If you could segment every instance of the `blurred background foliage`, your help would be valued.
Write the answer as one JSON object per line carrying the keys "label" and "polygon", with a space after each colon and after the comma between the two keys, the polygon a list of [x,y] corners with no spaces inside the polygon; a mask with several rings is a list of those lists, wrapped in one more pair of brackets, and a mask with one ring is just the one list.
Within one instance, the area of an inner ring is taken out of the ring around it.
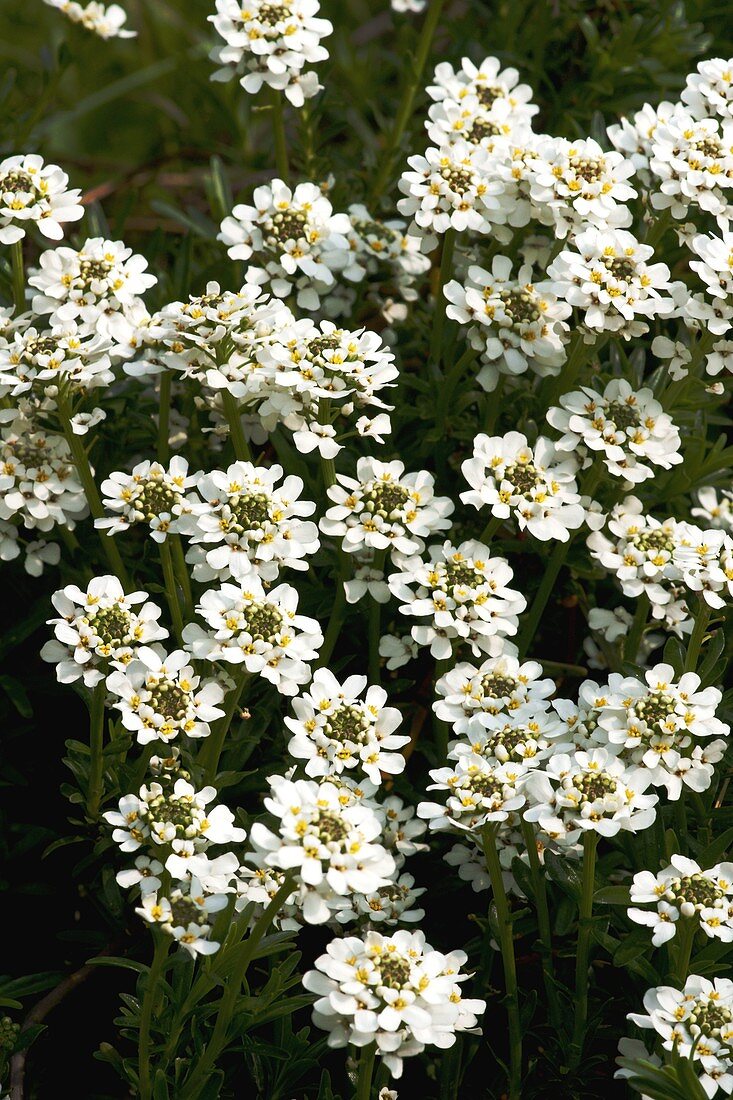
{"label": "blurred background foliage", "polygon": [[[253,185],[273,175],[271,128],[264,102],[245,95],[236,84],[211,84],[209,0],[123,0],[138,39],[101,42],[38,0],[0,0],[0,155],[34,151],[61,165],[85,192],[89,215],[82,232],[110,235],[144,253],[160,282],[148,301],[152,307],[214,278],[237,286],[239,272],[214,241],[217,224],[236,196],[248,197]],[[56,844],[69,834],[69,806],[58,789],[71,778],[62,761],[64,739],[85,736],[85,711],[72,692],[59,688],[37,655],[45,636],[50,594],[60,581],[53,571],[38,582],[7,566],[3,588],[4,630],[0,635],[0,785],[4,788],[0,813],[0,893],[15,930],[6,942],[4,969],[10,973],[0,997],[21,999],[24,1012],[94,953],[146,950],[147,936],[114,884],[115,857],[90,855],[88,837]],[[733,55],[733,26],[726,0],[447,0],[432,60],[498,55],[504,65],[515,65],[543,108],[535,129],[558,134],[603,136],[606,124],[651,102],[677,98],[687,75],[702,57]],[[287,122],[294,178],[324,179],[333,173],[335,208],[363,199],[402,87],[408,77],[421,19],[392,14],[387,0],[322,0],[323,11],[336,30],[327,43],[332,59],[318,68],[326,92],[300,114],[288,109]],[[33,1055],[26,1096],[56,1098],[65,1068],[71,1072],[66,1085],[88,1100],[122,1096],[109,1068],[91,1059],[100,1042],[115,1038],[113,1021],[120,991],[133,991],[133,975],[106,969],[81,986],[65,1010],[56,1012]],[[476,916],[457,919],[439,855],[417,872],[430,891],[431,926],[444,917],[459,944],[476,935]],[[269,1081],[264,1037],[261,1048],[248,1055],[243,1078],[262,1081],[261,1095],[281,1095]],[[135,416],[115,428],[115,444],[131,458],[146,444]],[[284,746],[275,740],[246,783],[253,800]],[[422,100],[419,96],[402,153],[423,151]],[[484,1077],[463,1084],[461,1097],[486,1097]],[[381,198],[382,213],[394,214],[395,180]],[[607,1086],[607,1066],[600,1080],[587,1084],[590,1098]],[[570,620],[562,628],[563,645],[577,646]],[[438,1071],[423,1096],[442,1095]],[[318,1081],[303,1041],[303,1057],[312,1081]],[[432,443],[416,442],[413,451],[424,456]],[[562,1086],[545,1079],[546,1097]],[[98,461],[106,469],[120,454]]]}

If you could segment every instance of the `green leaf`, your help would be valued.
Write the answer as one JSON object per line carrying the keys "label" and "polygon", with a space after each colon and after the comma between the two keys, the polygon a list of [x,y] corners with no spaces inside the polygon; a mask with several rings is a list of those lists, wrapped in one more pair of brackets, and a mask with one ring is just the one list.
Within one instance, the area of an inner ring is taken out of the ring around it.
{"label": "green leaf", "polygon": [[598,904],[614,906],[626,906],[630,904],[629,887],[621,885],[614,885],[601,888],[594,893],[593,900],[594,904]]}
{"label": "green leaf", "polygon": [[544,866],[549,877],[555,882],[572,898],[576,901],[581,897],[582,881],[575,864],[572,860],[559,856],[548,850],[545,854]]}

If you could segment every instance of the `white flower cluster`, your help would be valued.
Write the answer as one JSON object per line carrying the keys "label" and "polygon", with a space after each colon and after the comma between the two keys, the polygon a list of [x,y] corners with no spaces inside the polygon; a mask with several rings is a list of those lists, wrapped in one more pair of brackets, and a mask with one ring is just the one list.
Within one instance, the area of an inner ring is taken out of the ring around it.
{"label": "white flower cluster", "polygon": [[693,921],[708,937],[726,942],[733,942],[733,864],[723,863],[703,871],[695,861],[680,855],[673,855],[669,866],[655,875],[648,870],[635,874],[630,890],[630,899],[634,906],[642,905],[646,908],[629,908],[627,912],[631,920],[652,930],[652,943],[656,948],[672,939],[685,923]]}
{"label": "white flower cluster", "polygon": [[584,448],[602,454],[605,466],[611,474],[633,484],[638,484],[656,475],[654,468],[669,469],[683,461],[679,430],[648,387],[636,390],[624,379],[612,379],[604,388],[602,393],[588,387],[561,396],[559,407],[550,408],[547,414],[548,423],[563,434],[555,446],[558,451],[578,454]]}
{"label": "white flower cluster", "polygon": [[531,448],[525,436],[518,432],[510,432],[502,437],[490,437],[480,434],[475,437],[473,457],[462,464],[462,472],[472,489],[461,494],[461,499],[479,509],[487,505],[495,518],[504,520],[513,517],[521,530],[526,530],[541,541],[558,540],[567,543],[571,531],[578,529],[586,519],[586,511],[581,502],[575,478],[578,467],[575,457],[558,454],[555,445],[547,438],[541,436]]}
{"label": "white flower cluster", "polygon": [[709,979],[696,975],[690,975],[681,990],[670,986],[659,986],[648,990],[644,997],[645,1014],[632,1013],[627,1017],[640,1028],[654,1031],[661,1038],[663,1050],[670,1051],[675,1049],[681,1057],[691,1059],[698,1075],[698,1079],[706,1095],[713,1098],[720,1089],[728,1096],[733,1088],[733,981],[722,978]]}
{"label": "white flower cluster", "polygon": [[189,475],[187,462],[179,455],[170,460],[167,468],[157,462],[145,461],[136,465],[130,474],[115,471],[102,484],[103,503],[112,516],[95,520],[96,526],[112,535],[122,532],[137,524],[144,524],[149,528],[152,539],[157,542],[164,542],[169,534],[181,531],[181,517],[188,512],[184,494],[198,481],[198,475]]}
{"label": "white flower cluster", "polygon": [[419,646],[429,646],[432,656],[440,660],[450,658],[454,645],[466,644],[474,655],[499,656],[504,638],[517,633],[519,614],[526,608],[526,600],[519,592],[509,587],[514,575],[505,559],[491,556],[488,546],[470,540],[457,547],[447,541],[441,545],[429,547],[427,560],[416,556],[400,561],[400,571],[387,578],[390,590],[402,603],[399,610],[405,615],[420,620],[411,630],[411,636]]}
{"label": "white flower cluster", "polygon": [[78,3],[77,0],[43,0],[48,4],[62,12],[70,21],[81,26],[104,40],[112,38],[127,38],[136,37],[137,32],[125,28],[127,14],[121,6],[115,3],[106,5],[96,0],[90,0],[85,4]]}
{"label": "white flower cluster", "polygon": [[22,241],[30,227],[34,225],[42,236],[52,240],[60,240],[63,236],[63,224],[81,219],[84,213],[79,201],[82,195],[78,189],[67,190],[68,177],[57,165],[45,164],[40,156],[33,154],[10,156],[0,162],[0,244],[9,245]]}
{"label": "white flower cluster", "polygon": [[212,49],[211,58],[220,67],[211,79],[226,81],[236,77],[244,90],[254,95],[265,85],[277,93],[282,92],[295,107],[301,107],[306,99],[315,96],[321,88],[314,70],[304,71],[306,66],[328,59],[328,52],[321,44],[321,40],[332,33],[332,23],[318,16],[320,5],[316,0],[245,0],[244,4],[236,0],[216,0],[216,13],[208,18],[225,44]]}
{"label": "white flower cluster", "polygon": [[38,430],[34,424],[21,416],[0,430],[0,518],[5,521],[14,520],[27,530],[49,532],[58,524],[71,531],[87,513],[87,502],[68,445],[62,436]]}
{"label": "white flower cluster", "polygon": [[566,357],[565,340],[567,329],[565,322],[571,311],[570,305],[558,299],[558,286],[550,281],[534,282],[530,264],[524,264],[513,277],[511,260],[498,254],[493,258],[490,272],[476,266],[469,266],[465,284],[452,280],[446,286],[444,292],[448,302],[447,315],[462,325],[471,323],[468,342],[481,353],[482,366],[477,376],[478,383],[487,391],[495,390],[500,375],[518,376],[529,369],[541,376],[557,374]]}
{"label": "white flower cluster", "polygon": [[328,1032],[328,1046],[338,1048],[351,1044],[360,1049],[376,1042],[377,1053],[395,1079],[401,1077],[404,1058],[420,1054],[429,1044],[447,1050],[456,1042],[456,1031],[476,1031],[477,1018],[486,1008],[484,1000],[463,999],[460,984],[470,976],[461,971],[468,958],[462,950],[444,954],[432,949],[425,941],[424,933],[399,930],[388,938],[377,932],[333,940],[303,979],[304,987],[318,997],[313,1010],[314,1023]]}
{"label": "white flower cluster", "polygon": [[46,643],[42,651],[43,659],[55,664],[59,683],[72,683],[81,679],[87,687],[95,687],[114,666],[124,666],[137,655],[140,647],[167,637],[169,632],[158,622],[162,613],[160,607],[148,600],[147,593],[139,591],[126,594],[119,580],[113,575],[92,578],[86,590],[71,584],[53,594],[52,603],[60,617],[48,621],[54,628],[55,638]]}

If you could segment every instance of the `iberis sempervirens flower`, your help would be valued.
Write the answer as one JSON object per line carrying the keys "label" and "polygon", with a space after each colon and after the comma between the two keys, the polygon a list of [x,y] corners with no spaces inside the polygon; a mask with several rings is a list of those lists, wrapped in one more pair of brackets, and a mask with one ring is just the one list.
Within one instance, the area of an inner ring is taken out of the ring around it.
{"label": "iberis sempervirens flower", "polygon": [[233,813],[224,805],[207,808],[216,797],[215,787],[207,786],[197,791],[187,778],[173,779],[142,786],[137,794],[126,794],[119,801],[118,810],[105,812],[104,818],[113,829],[112,838],[123,852],[134,852],[144,845],[157,854],[168,852],[186,855],[204,851],[211,845],[240,842],[246,838],[245,830],[235,826]]}
{"label": "iberis sempervirens flower", "polygon": [[672,557],[676,574],[688,589],[695,593],[712,608],[718,610],[724,608],[733,596],[733,539],[726,531],[716,528],[705,530],[691,524],[683,522],[677,526],[677,537]]}
{"label": "iberis sempervirens flower", "polygon": [[647,319],[671,313],[675,305],[670,294],[670,271],[665,263],[647,263],[653,257],[653,248],[637,242],[631,234],[622,230],[590,228],[573,238],[572,247],[558,254],[547,270],[555,294],[577,310],[582,324],[593,333],[610,332],[628,339],[648,333]]}
{"label": "iberis sempervirens flower", "polygon": [[333,290],[337,275],[348,269],[352,261],[348,238],[352,225],[347,214],[334,213],[331,203],[319,187],[312,183],[300,183],[292,190],[282,180],[276,179],[269,185],[262,185],[254,190],[253,205],[238,204],[222,223],[218,239],[225,243],[230,258],[248,261],[252,258],[263,266],[249,269],[248,278],[264,284],[279,299],[295,293],[298,307],[312,311],[319,309],[322,296]]}
{"label": "iberis sempervirens flower", "polygon": [[714,117],[721,118],[733,118],[733,59],[713,58],[699,63],[695,73],[687,75],[685,87],[680,97],[689,112],[696,118]]}
{"label": "iberis sempervirens flower", "polygon": [[397,708],[386,706],[388,696],[384,689],[375,685],[368,686],[366,677],[350,676],[341,684],[328,669],[317,669],[306,692],[296,697],[292,704],[295,717],[284,717],[285,724],[293,735],[288,745],[288,752],[296,759],[305,761],[305,774],[314,777],[349,772],[358,776],[361,772],[379,786],[382,772],[393,775],[404,771],[405,759],[398,750],[410,742],[409,735],[395,733],[403,718]]}
{"label": "iberis sempervirens flower", "polygon": [[525,820],[539,824],[541,831],[560,844],[575,844],[589,830],[606,837],[614,836],[621,830],[635,832],[645,829],[655,822],[657,795],[645,793],[652,780],[646,769],[630,767],[603,748],[588,752],[559,753],[547,760],[542,770],[531,771],[523,787],[528,807],[524,812]]}
{"label": "iberis sempervirens flower", "polygon": [[471,324],[468,335],[471,345],[481,352],[482,365],[476,379],[485,390],[494,391],[500,375],[518,376],[530,369],[540,375],[556,375],[566,358],[565,345],[567,326],[564,321],[571,313],[570,305],[558,300],[556,286],[548,281],[533,283],[531,265],[523,265],[513,276],[511,259],[498,254],[493,258],[490,272],[478,266],[469,266],[465,284],[454,280],[445,285],[444,293],[448,303],[446,314],[461,325]]}
{"label": "iberis sempervirens flower", "polygon": [[61,384],[77,391],[108,387],[114,379],[110,358],[115,346],[108,336],[70,320],[47,329],[18,326],[7,340],[0,341],[0,387],[8,387],[7,391],[14,397],[33,391],[35,396],[43,396],[50,390],[52,396]]}
{"label": "iberis sempervirens flower", "polygon": [[381,822],[374,810],[365,805],[341,806],[338,787],[328,781],[319,784],[309,780],[292,781],[281,776],[269,778],[271,796],[265,799],[265,807],[275,821],[275,831],[262,822],[255,823],[249,832],[255,859],[270,868],[295,873],[298,890],[296,899],[304,920],[311,924],[325,923],[337,910],[348,907],[350,895],[369,893],[389,884],[395,874],[395,861],[380,842]]}
{"label": "iberis sempervirens flower", "polygon": [[44,0],[44,2],[59,10],[72,22],[79,25],[104,40],[115,38],[131,38],[137,36],[137,32],[125,28],[127,14],[121,6],[115,3],[106,5],[96,0],[90,0],[85,5],[74,0]]}
{"label": "iberis sempervirens flower", "polygon": [[83,678],[86,687],[94,687],[119,662],[126,664],[134,657],[139,647],[167,637],[169,632],[157,622],[162,614],[160,607],[149,601],[146,592],[125,593],[118,578],[110,575],[93,578],[85,591],[73,584],[53,593],[52,602],[60,617],[48,621],[54,628],[55,639],[44,644],[41,654],[44,660],[56,664],[57,679],[62,683],[71,683]]}
{"label": "iberis sempervirens flower", "polygon": [[180,456],[174,456],[166,467],[157,462],[145,461],[135,466],[130,474],[120,471],[113,472],[101,485],[104,507],[113,515],[95,520],[95,526],[114,535],[140,524],[147,526],[154,541],[163,543],[169,535],[181,531],[181,517],[187,514],[188,506],[185,499],[187,491],[196,484],[199,474],[188,475],[188,462]]}
{"label": "iberis sempervirens flower", "polygon": [[[728,1096],[733,1085],[733,981],[723,978],[708,979],[697,975],[690,975],[681,989],[670,986],[659,986],[648,990],[644,997],[644,1014],[630,1013],[627,1018],[641,1028],[654,1031],[661,1038],[663,1050],[675,1051],[681,1058],[690,1058],[706,1097],[714,1097],[720,1089]],[[645,1049],[644,1058],[649,1057]]]}
{"label": "iberis sempervirens flower", "polygon": [[284,567],[304,571],[308,566],[307,559],[319,548],[318,530],[315,524],[302,518],[312,515],[316,506],[312,501],[299,499],[303,489],[302,479],[291,474],[283,478],[282,466],[260,467],[248,462],[235,462],[225,470],[216,470],[199,477],[196,483],[196,498],[189,501],[190,512],[182,528],[192,544],[186,560],[193,565],[193,578],[204,581],[233,578],[241,580],[253,570],[265,581],[273,582]]}
{"label": "iberis sempervirens flower", "polygon": [[67,443],[63,436],[40,430],[33,421],[20,416],[0,430],[0,520],[18,520],[27,530],[51,531],[56,524],[71,530],[87,513],[86,497]]}
{"label": "iberis sempervirens flower", "polygon": [[587,387],[560,397],[560,406],[551,408],[546,415],[549,424],[563,434],[555,446],[558,451],[582,454],[584,448],[602,455],[605,466],[611,474],[635,485],[655,476],[655,468],[669,469],[683,461],[679,430],[648,388],[634,390],[626,380],[614,378],[606,385],[602,393]]}
{"label": "iberis sempervirens flower", "polygon": [[227,893],[210,894],[196,876],[191,878],[172,885],[164,892],[160,890],[146,893],[141,899],[142,904],[136,908],[136,913],[149,923],[154,924],[173,939],[194,958],[198,955],[207,956],[215,953],[221,944],[211,938],[213,915],[225,908],[228,903]]}
{"label": "iberis sempervirens flower", "polygon": [[733,119],[718,120],[714,118],[696,119],[685,110],[677,108],[667,119],[659,123],[654,132],[650,160],[653,192],[651,196],[652,206],[657,210],[669,210],[674,218],[682,220],[694,214],[694,207],[718,220],[727,220],[733,211]]}
{"label": "iberis sempervirens flower", "polygon": [[692,515],[703,520],[706,528],[719,528],[733,535],[733,491],[707,486],[697,491],[698,507],[692,508]]}
{"label": "iberis sempervirens flower", "polygon": [[297,614],[298,594],[295,588],[286,584],[267,590],[254,572],[245,577],[241,586],[229,583],[203,593],[197,612],[209,626],[208,631],[195,622],[186,625],[183,635],[187,648],[195,658],[243,665],[247,673],[259,675],[275,685],[282,694],[295,695],[299,687],[310,679],[310,662],[316,658],[323,641],[322,633],[316,620]]}
{"label": "iberis sempervirens flower", "polygon": [[78,321],[110,336],[117,343],[125,344],[135,327],[128,315],[133,308],[141,306],[141,296],[157,282],[156,277],[147,272],[147,261],[142,255],[136,254],[121,241],[112,241],[97,237],[86,240],[80,249],[64,246],[44,251],[39,258],[39,266],[29,274],[28,284],[37,291],[32,300],[33,313],[49,315],[49,325],[62,324],[68,320]]}
{"label": "iberis sempervirens flower", "polygon": [[225,81],[235,76],[245,91],[254,95],[265,85],[284,94],[295,107],[301,107],[306,99],[315,96],[321,87],[313,70],[304,71],[306,66],[328,59],[328,52],[321,44],[321,40],[332,33],[332,23],[318,16],[320,7],[316,0],[234,0],[216,0],[216,13],[208,18],[225,43],[212,49],[211,59],[221,67],[211,79]]}
{"label": "iberis sempervirens flower", "polygon": [[681,855],[673,855],[669,866],[656,874],[646,870],[635,874],[630,889],[630,900],[634,905],[627,910],[628,917],[638,924],[652,929],[652,943],[656,948],[672,939],[678,931],[690,920],[710,938],[728,942],[733,941],[733,863],[723,863],[704,870],[694,861]]}
{"label": "iberis sempervirens flower", "polygon": [[402,602],[400,612],[419,621],[411,629],[412,638],[420,646],[429,646],[432,657],[442,660],[451,656],[454,645],[466,644],[474,655],[498,656],[502,649],[504,637],[517,634],[518,616],[526,607],[525,597],[519,592],[508,587],[515,575],[505,559],[491,556],[489,548],[479,542],[467,541],[456,547],[448,541],[439,546],[429,547],[427,561],[415,555],[400,562],[400,571],[388,577],[390,591]]}
{"label": "iberis sempervirens flower", "polygon": [[460,68],[455,69],[449,62],[441,62],[436,66],[432,84],[425,90],[435,103],[460,105],[466,101],[477,100],[482,118],[488,122],[507,123],[514,129],[521,125],[528,127],[540,108],[531,102],[533,92],[529,85],[519,83],[519,73],[513,66],[502,70],[500,61],[495,57],[488,56],[477,66],[467,57],[463,58]]}
{"label": "iberis sempervirens flower", "polygon": [[534,216],[544,224],[553,228],[556,236],[562,239],[588,226],[599,228],[625,228],[631,224],[631,213],[625,204],[636,196],[636,190],[626,182],[634,173],[634,165],[618,152],[606,152],[591,138],[573,142],[561,137],[545,137],[537,142],[529,166],[529,190]]}
{"label": "iberis sempervirens flower", "polygon": [[681,797],[683,786],[699,792],[710,787],[715,764],[723,757],[730,728],[714,716],[723,698],[716,687],[701,688],[700,676],[690,671],[677,680],[673,669],[669,664],[658,664],[645,673],[644,681],[614,674],[610,677],[607,695],[596,711],[597,726],[592,738],[608,746],[627,763],[647,771],[652,785],[665,787],[669,798],[675,800]]}
{"label": "iberis sempervirens flower", "polygon": [[523,788],[528,773],[522,762],[500,763],[475,754],[461,756],[448,766],[430,771],[431,782],[426,790],[444,792],[445,802],[421,802],[417,809],[418,816],[427,821],[431,831],[456,831],[478,835],[486,824],[506,821],[510,814],[521,809],[525,802]]}
{"label": "iberis sempervirens flower", "polygon": [[476,1032],[477,1016],[485,1011],[486,1001],[463,999],[460,984],[470,976],[461,971],[468,958],[461,950],[445,955],[434,950],[427,944],[423,933],[400,930],[388,937],[372,930],[361,937],[334,938],[303,979],[304,988],[318,996],[313,1011],[313,1023],[328,1032],[328,1045],[336,1049],[351,1043],[360,1048],[376,1043],[377,1053],[393,1077],[401,1077],[404,1058],[420,1054],[427,1046],[434,1045],[443,1050],[454,1045],[457,1031]]}
{"label": "iberis sempervirens flower", "polygon": [[476,718],[482,720],[483,716],[536,714],[549,708],[549,698],[555,693],[556,687],[552,679],[542,678],[542,666],[537,662],[529,661],[521,662],[515,657],[506,654],[483,661],[478,667],[466,662],[459,663],[438,679],[435,686],[437,698],[433,708],[438,718],[450,724],[456,734],[465,734],[470,720]]}
{"label": "iberis sempervirens flower", "polygon": [[79,220],[83,215],[83,208],[80,204],[81,192],[77,189],[67,190],[68,177],[57,165],[45,164],[40,156],[32,154],[12,156],[0,161],[0,243],[8,245],[20,242],[32,225],[45,237],[55,241],[63,238],[62,224]]}
{"label": "iberis sempervirens flower", "polygon": [[367,457],[358,458],[356,479],[337,474],[337,483],[328,489],[328,497],[334,502],[320,522],[321,531],[330,537],[340,538],[342,547],[347,553],[356,554],[366,550],[396,552],[403,555],[421,553],[425,546],[423,539],[451,527],[449,517],[454,507],[449,498],[434,496],[434,477],[426,471],[405,474],[402,461],[383,462]]}
{"label": "iberis sempervirens flower", "polygon": [[570,532],[580,527],[587,516],[577,490],[576,477],[578,465],[576,458],[557,452],[555,444],[541,436],[531,448],[525,436],[517,432],[509,432],[505,436],[491,437],[481,434],[474,439],[474,455],[462,464],[462,472],[472,489],[461,494],[461,499],[479,509],[487,505],[493,517],[501,519],[515,518],[520,530],[525,529],[541,541],[553,540],[568,541]]}
{"label": "iberis sempervirens flower", "polygon": [[224,689],[220,683],[212,679],[203,682],[190,664],[189,655],[180,649],[168,654],[159,646],[151,647],[143,646],[138,649],[133,660],[122,670],[114,670],[107,679],[107,688],[114,699],[113,706],[120,713],[123,726],[135,735],[139,744],[146,744],[158,740],[170,742],[181,734],[194,738],[207,737],[210,732],[210,723],[224,715],[220,705],[224,697]]}
{"label": "iberis sempervirens flower", "polygon": [[690,261],[689,266],[698,275],[705,286],[707,298],[701,301],[699,295],[690,296],[688,307],[690,313],[698,320],[702,321],[710,332],[720,336],[726,333],[733,327],[733,234],[726,229],[718,234],[700,234],[693,236],[687,245],[697,258]]}

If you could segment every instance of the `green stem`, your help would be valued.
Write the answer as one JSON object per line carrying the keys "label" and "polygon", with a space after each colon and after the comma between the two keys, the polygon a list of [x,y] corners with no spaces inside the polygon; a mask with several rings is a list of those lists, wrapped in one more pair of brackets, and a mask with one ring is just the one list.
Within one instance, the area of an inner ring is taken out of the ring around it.
{"label": "green stem", "polygon": [[150,1100],[152,1095],[151,1082],[150,1029],[158,984],[161,978],[172,938],[156,929],[153,933],[155,940],[155,945],[152,963],[148,972],[141,1012],[138,1057],[138,1089],[141,1100]]}
{"label": "green stem", "polygon": [[550,1022],[557,1032],[561,1022],[561,1012],[554,975],[552,934],[544,870],[540,861],[535,832],[532,824],[522,819],[521,826],[526,851],[528,857],[538,921],[538,928],[542,950],[542,968]]}
{"label": "green stem", "polygon": [[571,347],[569,355],[559,375],[553,379],[547,379],[540,389],[539,394],[539,401],[544,411],[555,405],[561,396],[572,390],[583,368],[592,355],[600,350],[609,339],[609,334],[600,334],[593,343],[586,343],[583,334],[576,332],[571,339]]}
{"label": "green stem", "polygon": [[493,515],[489,520],[479,536],[477,541],[485,545],[490,544],[492,540],[502,525],[505,521],[501,518]]}
{"label": "green stem", "polygon": [[[104,510],[91,468],[87,454],[80,437],[73,432],[71,421],[71,410],[66,396],[59,390],[57,398],[57,405],[63,432],[79,476],[92,517],[96,520],[104,516]],[[130,587],[127,572],[114,538],[97,529],[103,549],[112,573],[116,575],[126,589]]]}
{"label": "green stem", "polygon": [[236,458],[240,461],[252,461],[250,449],[243,430],[237,400],[225,389],[221,391],[223,408],[229,427],[231,440]]}
{"label": "green stem", "polygon": [[16,316],[25,311],[25,280],[22,239],[10,245],[11,256],[12,278],[12,289],[15,312]]}
{"label": "green stem", "polygon": [[355,1100],[370,1100],[372,1088],[372,1084],[376,1053],[376,1043],[372,1043],[362,1049],[359,1061],[358,1077],[355,1094]]}
{"label": "green stem", "polygon": [[181,539],[178,534],[168,535],[168,540],[170,544],[172,553],[174,570],[177,582],[183,592],[184,610],[184,616],[187,622],[192,619],[194,606],[189,570],[185,561],[185,557]]}
{"label": "green stem", "polygon": [[227,696],[224,715],[215,723],[209,736],[205,739],[197,759],[197,764],[204,768],[204,778],[206,783],[213,783],[216,777],[226,737],[236,713],[241,696],[252,675],[242,665],[237,671],[235,678],[235,684]]}
{"label": "green stem", "polygon": [[165,466],[168,462],[170,455],[169,439],[170,433],[170,422],[172,375],[171,371],[164,371],[160,376],[159,409],[157,451],[158,461]]}
{"label": "green stem", "polygon": [[498,925],[498,935],[504,972],[509,1030],[509,1081],[508,1100],[520,1100],[522,1076],[522,1037],[511,912],[504,886],[496,839],[498,826],[494,824],[487,824],[482,831],[483,850],[491,884]]}
{"label": "green stem", "polygon": [[[368,658],[369,684],[380,685],[380,672],[379,645],[381,630],[381,605],[373,596],[368,595],[369,604],[368,613]],[[382,571],[385,563],[386,551],[375,551],[373,561],[373,569]]]}
{"label": "green stem", "polygon": [[633,621],[625,642],[623,651],[624,659],[632,663],[636,662],[639,649],[647,622],[650,605],[649,597],[643,592],[638,599]]}
{"label": "green stem", "polygon": [[698,601],[698,606],[694,618],[694,624],[687,648],[684,667],[684,672],[693,672],[696,667],[709,622],[711,615],[711,609],[701,595]]}
{"label": "green stem", "polygon": [[425,17],[408,83],[405,88],[395,120],[379,165],[376,172],[371,197],[372,202],[378,201],[390,179],[395,159],[408,123],[412,115],[415,98],[418,92],[423,86],[422,76],[440,18],[445,0],[430,0],[430,5]]}
{"label": "green stem", "polygon": [[[446,761],[451,728],[448,723],[442,720],[433,712],[432,724],[438,762],[441,765]],[[450,656],[436,661],[434,673],[433,697],[437,697],[435,686],[440,679],[455,665],[454,656]]]}
{"label": "green stem", "polygon": [[180,644],[182,643],[183,621],[176,581],[171,550],[167,539],[158,544],[167,601],[172,620],[175,634]]}
{"label": "green stem", "polygon": [[[320,458],[320,465],[324,486],[326,491],[336,483],[336,474],[335,463],[333,459],[327,459],[322,456]],[[320,398],[318,406],[318,423],[324,425],[331,424],[331,400],[328,398]]]}
{"label": "green stem", "polygon": [[346,614],[347,604],[344,586],[343,577],[339,576],[338,584],[324,638],[324,642],[319,652],[318,658],[313,667],[317,668],[324,667],[328,662],[332,654],[339,636]]}
{"label": "green stem", "polygon": [[443,336],[445,327],[447,302],[444,293],[444,288],[452,273],[455,247],[457,235],[455,229],[449,228],[444,235],[440,263],[438,283],[435,296],[433,319],[429,351],[429,363],[431,371],[437,376],[441,375],[442,348]]}
{"label": "green stem", "polygon": [[573,1035],[570,1051],[570,1064],[574,1069],[579,1064],[582,1054],[588,1015],[588,988],[593,901],[595,882],[595,869],[598,834],[591,829],[584,833],[581,896],[579,906],[579,914],[575,977],[575,1017]]}
{"label": "green stem", "polygon": [[198,1096],[218,1058],[229,1042],[228,1031],[248,968],[262,939],[280,910],[282,904],[293,890],[294,872],[287,872],[283,883],[256,923],[230,971],[224,989],[211,1036],[197,1062],[191,1076],[180,1092],[180,1100],[191,1100]]}
{"label": "green stem", "polygon": [[690,962],[698,920],[697,915],[693,917],[680,917],[677,928],[677,948],[675,956],[674,976],[680,988],[684,986],[688,976],[690,967]]}
{"label": "green stem", "polygon": [[283,92],[272,90],[272,114],[276,169],[283,182],[288,183],[290,174],[283,106]]}
{"label": "green stem", "polygon": [[[567,542],[558,542],[547,563],[541,582],[529,611],[526,615],[516,643],[521,657],[525,656],[534,638],[546,605],[554,588],[556,581],[568,554],[573,538],[573,532]],[[596,462],[587,473],[585,481],[580,487],[580,495],[592,495],[600,479],[603,469],[602,463]]]}
{"label": "green stem", "polygon": [[87,801],[87,815],[92,822],[99,817],[99,809],[103,794],[103,758],[105,711],[105,703],[107,692],[106,683],[103,678],[95,687],[92,696],[90,711],[90,768]]}

